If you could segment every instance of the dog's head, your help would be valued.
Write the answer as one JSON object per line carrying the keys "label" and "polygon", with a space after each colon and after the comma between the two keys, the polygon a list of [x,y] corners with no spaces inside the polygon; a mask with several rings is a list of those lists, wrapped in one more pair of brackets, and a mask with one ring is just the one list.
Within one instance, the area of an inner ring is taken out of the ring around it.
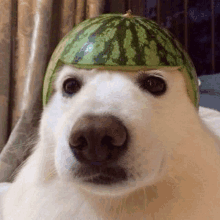
{"label": "dog's head", "polygon": [[44,111],[41,125],[40,134],[45,146],[49,146],[52,152],[56,174],[61,180],[69,182],[96,194],[109,195],[121,195],[155,183],[167,173],[169,165],[167,162],[173,151],[177,147],[189,136],[188,127],[193,121],[196,116],[196,110],[187,94],[186,84],[182,75],[177,73],[178,68],[162,68],[158,70],[141,71],[137,73],[129,73],[108,71],[77,69],[71,66],[65,66],[60,70],[54,86],[55,91]]}

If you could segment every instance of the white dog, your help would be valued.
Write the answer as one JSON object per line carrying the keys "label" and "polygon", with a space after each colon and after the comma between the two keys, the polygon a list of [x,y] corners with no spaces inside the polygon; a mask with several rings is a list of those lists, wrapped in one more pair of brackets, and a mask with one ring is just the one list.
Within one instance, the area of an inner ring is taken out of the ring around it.
{"label": "white dog", "polygon": [[43,112],[39,132],[39,141],[33,153],[23,167],[3,199],[3,220],[135,220],[220,220],[220,158],[219,151],[220,141],[203,123],[187,94],[185,82],[183,77],[176,68],[144,71],[138,74],[106,71],[77,69],[71,66],[65,66],[60,70],[54,85],[55,90],[48,104]]}

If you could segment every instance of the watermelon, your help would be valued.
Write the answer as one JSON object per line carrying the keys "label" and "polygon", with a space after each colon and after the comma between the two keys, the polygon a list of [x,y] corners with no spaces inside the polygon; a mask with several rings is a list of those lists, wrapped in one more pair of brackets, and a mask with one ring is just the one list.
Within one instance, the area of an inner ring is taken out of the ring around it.
{"label": "watermelon", "polygon": [[55,72],[61,65],[65,64],[72,65],[78,68],[100,68],[110,70],[136,71],[148,68],[159,68],[163,67],[176,66],[180,67],[180,71],[184,76],[187,87],[187,92],[193,104],[198,110],[199,102],[199,95],[198,82],[195,68],[189,56],[181,45],[169,31],[161,27],[155,22],[144,17],[134,16],[129,12],[126,14],[104,14],[94,18],[88,19],[79,24],[68,33],[61,41],[56,48],[52,56],[47,68],[44,80],[43,93],[43,105],[46,105],[52,92],[52,83],[55,78]]}

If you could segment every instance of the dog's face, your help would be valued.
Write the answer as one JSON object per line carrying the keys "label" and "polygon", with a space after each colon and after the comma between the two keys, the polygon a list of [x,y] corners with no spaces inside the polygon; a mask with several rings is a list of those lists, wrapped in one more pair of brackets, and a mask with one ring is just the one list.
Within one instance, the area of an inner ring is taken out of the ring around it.
{"label": "dog's face", "polygon": [[159,180],[168,170],[167,160],[175,149],[188,134],[188,126],[194,115],[195,108],[187,95],[184,77],[178,72],[177,68],[144,71],[137,73],[110,72],[106,71],[76,69],[70,66],[64,66],[59,72],[54,85],[55,92],[43,113],[40,134],[46,146],[50,146],[53,157],[56,174],[61,180],[70,182],[95,194],[114,196],[125,194],[141,187],[148,186]]}

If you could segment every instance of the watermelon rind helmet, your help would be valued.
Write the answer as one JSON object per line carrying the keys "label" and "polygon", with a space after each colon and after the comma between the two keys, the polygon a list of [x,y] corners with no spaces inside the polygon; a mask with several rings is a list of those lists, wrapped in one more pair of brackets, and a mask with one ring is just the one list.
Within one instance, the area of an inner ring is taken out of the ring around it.
{"label": "watermelon rind helmet", "polygon": [[53,90],[52,85],[56,77],[56,72],[61,66],[66,64],[75,66],[76,68],[93,69],[93,68],[110,70],[137,71],[148,68],[159,69],[163,67],[179,67],[179,72],[183,74],[186,83],[187,93],[194,106],[198,109],[199,105],[199,89],[198,80],[195,68],[191,59],[183,47],[167,29],[161,27],[155,22],[144,17],[119,14],[104,14],[94,18],[88,19],[80,23],[67,34],[60,42],[53,53],[45,74],[43,89],[43,105],[45,106],[48,102]]}

